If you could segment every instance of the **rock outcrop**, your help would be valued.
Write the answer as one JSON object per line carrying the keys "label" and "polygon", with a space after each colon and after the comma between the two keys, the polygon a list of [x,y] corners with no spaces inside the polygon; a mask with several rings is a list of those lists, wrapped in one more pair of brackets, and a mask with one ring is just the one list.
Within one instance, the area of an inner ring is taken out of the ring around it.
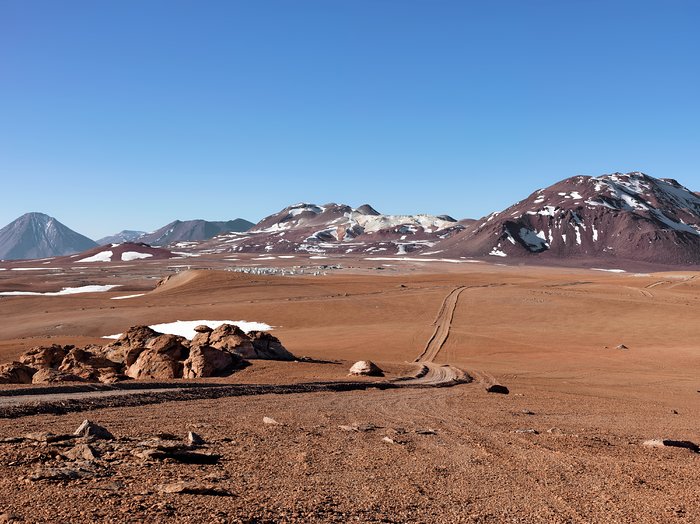
{"label": "rock outcrop", "polygon": [[112,383],[128,379],[192,379],[208,377],[226,376],[248,365],[247,359],[297,360],[277,338],[265,332],[253,332],[247,334],[236,326],[224,324],[214,329],[204,326],[197,326],[195,337],[191,341],[181,336],[159,333],[147,326],[134,326],[113,342],[105,346],[89,346],[78,348],[71,345],[63,346],[57,344],[32,348],[20,356],[19,361],[0,365],[0,383],[43,384],[66,382],[91,382]]}

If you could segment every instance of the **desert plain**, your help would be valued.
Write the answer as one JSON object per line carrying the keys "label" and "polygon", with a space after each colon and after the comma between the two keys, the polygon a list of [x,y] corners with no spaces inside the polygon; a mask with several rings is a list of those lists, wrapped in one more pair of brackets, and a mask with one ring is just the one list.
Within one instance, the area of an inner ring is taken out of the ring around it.
{"label": "desert plain", "polygon": [[[227,377],[154,384],[126,393],[69,386],[1,385],[0,399],[0,522],[455,522],[700,523],[700,455],[687,447],[661,445],[662,440],[700,444],[700,280],[694,271],[626,272],[451,261],[285,258],[238,255],[236,262],[217,256],[194,258],[177,267],[169,260],[140,260],[122,264],[4,263],[0,272],[0,292],[55,292],[67,286],[118,285],[106,292],[56,296],[0,296],[0,362],[11,362],[32,346],[55,344],[105,344],[104,336],[122,333],[130,327],[186,320],[242,320],[266,323],[300,362],[256,361]],[[84,442],[96,455],[75,479],[44,474],[73,463],[66,454],[77,442],[48,436],[71,434],[85,418],[105,427],[114,439]],[[203,438],[199,447],[217,458],[208,464],[153,459],[139,452],[141,441],[178,441],[191,431]],[[357,360],[371,360],[386,372],[384,378],[348,377],[348,369]],[[265,265],[271,274],[231,271]],[[507,387],[508,394],[487,392],[494,383]]]}

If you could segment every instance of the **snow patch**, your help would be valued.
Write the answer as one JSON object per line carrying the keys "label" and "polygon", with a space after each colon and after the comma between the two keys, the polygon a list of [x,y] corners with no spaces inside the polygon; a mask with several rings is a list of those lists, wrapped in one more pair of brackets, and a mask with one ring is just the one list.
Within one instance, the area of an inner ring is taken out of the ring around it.
{"label": "snow patch", "polygon": [[112,258],[113,253],[110,249],[106,251],[103,251],[89,257],[78,260],[78,262],[110,262]]}
{"label": "snow patch", "polygon": [[59,296],[86,293],[105,292],[120,286],[118,285],[86,285],[88,286],[74,287],[67,287],[57,292],[44,292],[14,291],[0,292],[0,295],[5,296]]}
{"label": "snow patch", "polygon": [[130,261],[148,258],[154,256],[150,253],[145,253],[132,251],[122,252],[121,259],[123,261]]}

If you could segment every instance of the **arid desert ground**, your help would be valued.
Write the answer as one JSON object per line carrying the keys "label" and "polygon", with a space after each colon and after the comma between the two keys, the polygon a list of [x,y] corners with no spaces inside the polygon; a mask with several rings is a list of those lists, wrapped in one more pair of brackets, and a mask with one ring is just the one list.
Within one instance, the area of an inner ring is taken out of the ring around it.
{"label": "arid desert ground", "polygon": [[[166,391],[119,395],[13,385],[0,385],[0,521],[27,522],[459,522],[700,523],[700,454],[683,447],[642,445],[653,438],[700,443],[700,280],[695,272],[640,273],[469,263],[281,258],[264,263],[271,267],[308,266],[306,273],[282,276],[225,271],[237,266],[260,264],[242,254],[239,261],[197,259],[190,267],[173,267],[168,260],[73,267],[9,264],[0,273],[0,291],[54,292],[68,286],[119,285],[107,292],[57,296],[0,296],[0,362],[9,362],[36,345],[105,343],[103,336],[120,333],[134,325],[205,319],[233,319],[268,323],[285,346],[303,362],[258,361],[226,378],[202,379],[197,383],[242,386],[222,395],[179,395],[185,381],[174,381]],[[44,473],[72,462],[64,454],[77,443],[45,436],[72,433],[86,418],[108,429],[115,439],[90,444],[97,455],[78,478],[57,480]],[[202,436],[204,450],[219,457],[215,464],[193,464],[144,457],[142,441],[183,439],[189,430]],[[356,360],[372,360],[386,371],[386,379],[349,378],[346,371]],[[427,362],[432,380],[409,379],[402,387],[384,387],[385,381],[414,375]],[[326,382],[363,381],[363,388],[326,388]],[[452,368],[466,373],[473,380],[450,383]],[[509,394],[488,393],[485,388],[496,383],[508,387]]]}

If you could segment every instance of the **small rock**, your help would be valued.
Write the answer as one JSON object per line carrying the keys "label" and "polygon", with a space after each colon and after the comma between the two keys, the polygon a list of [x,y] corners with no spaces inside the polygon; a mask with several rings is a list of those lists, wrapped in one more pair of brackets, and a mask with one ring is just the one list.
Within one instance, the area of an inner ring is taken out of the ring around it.
{"label": "small rock", "polygon": [[371,361],[358,361],[351,367],[349,371],[349,375],[377,376],[384,376],[383,371],[375,364]]}
{"label": "small rock", "polygon": [[563,434],[563,432],[560,428],[556,427],[552,427],[547,430],[547,433],[552,434]]}
{"label": "small rock", "polygon": [[283,425],[274,419],[266,416],[267,417],[263,417],[263,423],[269,425]]}
{"label": "small rock", "polygon": [[393,439],[387,436],[386,436],[382,438],[382,441],[391,444],[396,444],[396,441]]}
{"label": "small rock", "polygon": [[629,349],[626,345],[622,344],[619,345],[614,348],[620,350],[625,350]]}
{"label": "small rock", "polygon": [[187,434],[185,441],[187,446],[190,447],[201,446],[205,444],[205,442],[203,438],[195,432],[189,431]]}
{"label": "small rock", "polygon": [[431,429],[417,429],[416,428],[415,433],[422,435],[436,435],[437,433],[435,430]]}
{"label": "small rock", "polygon": [[518,429],[514,430],[514,433],[527,434],[534,434],[536,435],[540,433],[536,430],[531,428],[521,428],[523,429]]}
{"label": "small rock", "polygon": [[228,490],[207,484],[194,482],[180,481],[174,483],[164,484],[157,486],[157,490],[162,493],[177,494],[207,495],[218,496],[233,496]]}
{"label": "small rock", "polygon": [[489,393],[508,394],[509,394],[509,389],[505,386],[498,384],[494,384],[490,386],[485,390]]}
{"label": "small rock", "polygon": [[92,461],[96,459],[99,455],[97,451],[87,444],[79,444],[61,455],[69,460],[74,461],[82,460],[87,461]]}
{"label": "small rock", "polygon": [[24,438],[27,440],[50,443],[73,439],[76,436],[72,435],[58,435],[48,432],[41,431],[27,434]]}
{"label": "small rock", "polygon": [[535,415],[535,413],[527,409],[523,409],[521,412],[522,414],[530,416]]}
{"label": "small rock", "polygon": [[695,453],[700,453],[700,446],[690,441],[685,441],[669,439],[651,439],[643,442],[642,445],[646,447],[660,448],[663,447],[677,447],[687,449]]}
{"label": "small rock", "polygon": [[339,429],[349,432],[357,432],[358,430],[359,429],[355,426],[347,425],[338,425]]}
{"label": "small rock", "polygon": [[199,325],[194,328],[194,332],[201,333],[209,333],[213,331],[214,330],[210,327],[206,325]]}
{"label": "small rock", "polygon": [[86,437],[92,437],[96,439],[113,440],[114,436],[105,428],[87,419],[86,418],[75,431],[73,436]]}

